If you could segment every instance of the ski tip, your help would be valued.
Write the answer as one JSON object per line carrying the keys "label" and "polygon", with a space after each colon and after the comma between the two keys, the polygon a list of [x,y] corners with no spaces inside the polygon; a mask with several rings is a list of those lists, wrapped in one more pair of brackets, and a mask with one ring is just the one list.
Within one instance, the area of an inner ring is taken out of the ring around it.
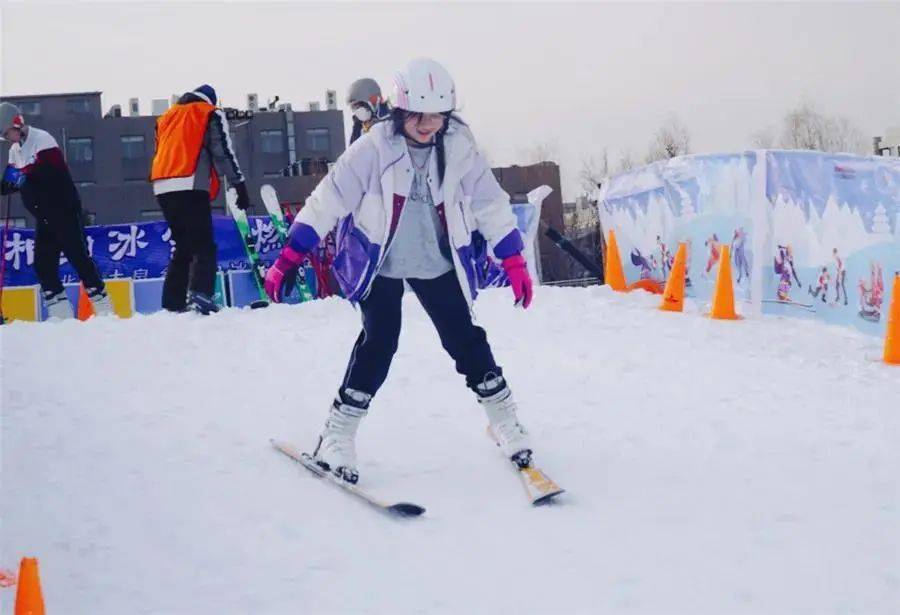
{"label": "ski tip", "polygon": [[404,502],[400,502],[387,507],[386,510],[392,514],[401,517],[417,517],[421,515],[425,512],[425,508],[415,504]]}
{"label": "ski tip", "polygon": [[533,506],[538,506],[545,505],[552,502],[555,497],[566,492],[564,489],[560,489],[556,491],[542,495],[531,501]]}

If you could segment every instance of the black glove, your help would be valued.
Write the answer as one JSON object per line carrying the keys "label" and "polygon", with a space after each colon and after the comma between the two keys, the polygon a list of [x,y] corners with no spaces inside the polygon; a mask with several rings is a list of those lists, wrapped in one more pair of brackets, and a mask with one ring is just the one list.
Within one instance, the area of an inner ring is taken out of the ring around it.
{"label": "black glove", "polygon": [[4,180],[5,181],[0,182],[0,195],[6,196],[14,193],[19,191],[19,187],[12,183]]}
{"label": "black glove", "polygon": [[241,182],[234,186],[237,196],[236,205],[241,211],[245,211],[251,206],[247,187],[245,182]]}

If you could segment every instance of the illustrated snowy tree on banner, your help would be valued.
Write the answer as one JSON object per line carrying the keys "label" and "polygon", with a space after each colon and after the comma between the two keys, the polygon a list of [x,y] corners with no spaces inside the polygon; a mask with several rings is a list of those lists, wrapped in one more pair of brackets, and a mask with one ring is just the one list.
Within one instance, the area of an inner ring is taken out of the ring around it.
{"label": "illustrated snowy tree on banner", "polygon": [[888,218],[886,209],[883,204],[879,203],[875,210],[873,217],[872,232],[877,235],[889,236],[891,232],[889,219]]}

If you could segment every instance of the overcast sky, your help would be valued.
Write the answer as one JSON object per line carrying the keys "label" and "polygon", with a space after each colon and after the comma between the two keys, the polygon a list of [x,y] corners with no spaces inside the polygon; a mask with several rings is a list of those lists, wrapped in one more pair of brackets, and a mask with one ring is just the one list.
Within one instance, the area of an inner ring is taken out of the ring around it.
{"label": "overcast sky", "polygon": [[564,180],[564,198],[575,198],[580,161],[608,147],[613,162],[626,148],[641,158],[655,129],[673,112],[689,127],[694,152],[726,151],[749,147],[751,134],[777,122],[788,108],[806,100],[825,113],[847,115],[868,137],[900,123],[900,3],[796,4],[567,4],[556,3],[390,4],[361,3],[47,4],[32,2],[2,7],[2,94],[102,90],[104,108],[136,96],[148,112],[151,98],[165,98],[205,82],[215,85],[224,104],[243,107],[246,93],[257,92],[262,100],[277,94],[299,108],[311,100],[324,100],[325,89],[338,89],[341,105],[349,82],[360,76],[374,76],[387,91],[392,72],[412,57],[430,56],[445,64],[456,79],[462,111],[494,165],[525,163],[535,144],[556,142]]}

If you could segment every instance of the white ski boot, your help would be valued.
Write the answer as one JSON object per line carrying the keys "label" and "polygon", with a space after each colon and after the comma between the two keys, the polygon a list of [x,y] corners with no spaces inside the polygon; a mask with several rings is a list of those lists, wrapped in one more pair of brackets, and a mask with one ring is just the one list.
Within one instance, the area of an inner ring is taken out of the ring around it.
{"label": "white ski boot", "polygon": [[86,291],[89,299],[93,307],[96,316],[104,316],[113,314],[113,309],[111,300],[105,288],[88,288]]}
{"label": "white ski boot", "polygon": [[517,405],[512,397],[511,391],[502,377],[496,376],[475,387],[479,402],[485,409],[489,422],[489,431],[505,455],[520,468],[528,467],[531,463],[532,452],[530,440],[526,430],[519,422],[516,414]]}
{"label": "white ski boot", "polygon": [[48,317],[64,319],[74,318],[74,312],[71,304],[64,290],[55,294],[51,291],[47,291],[42,294],[44,304],[48,313]]}
{"label": "white ski boot", "polygon": [[371,395],[351,389],[342,389],[333,403],[323,431],[313,455],[314,459],[321,467],[347,482],[354,484],[358,482],[358,475],[355,440],[360,421],[366,414]]}

